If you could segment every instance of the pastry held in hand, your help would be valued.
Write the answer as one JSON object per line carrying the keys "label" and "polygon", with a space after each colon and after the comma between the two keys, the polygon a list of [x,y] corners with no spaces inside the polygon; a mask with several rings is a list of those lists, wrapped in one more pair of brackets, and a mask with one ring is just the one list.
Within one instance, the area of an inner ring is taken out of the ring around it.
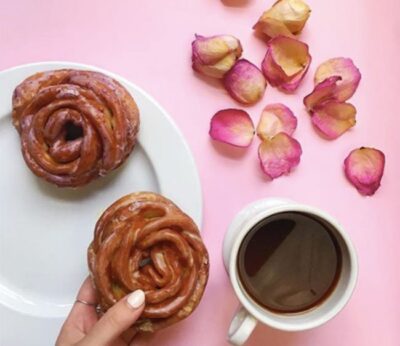
{"label": "pastry held in hand", "polygon": [[13,123],[20,135],[23,155],[28,166],[36,175],[62,187],[74,187],[84,185],[97,177],[102,176],[121,165],[133,149],[139,127],[139,111],[133,98],[123,86],[115,80],[99,72],[64,69],[37,73],[26,79],[15,89],[12,100],[13,110]]}
{"label": "pastry held in hand", "polygon": [[114,203],[103,213],[96,225],[94,239],[88,250],[88,262],[92,278],[97,291],[101,310],[105,311],[130,292],[141,289],[145,292],[146,304],[142,316],[133,326],[136,330],[153,332],[177,322],[189,316],[200,302],[208,279],[209,265],[208,253],[202,241],[197,227],[190,217],[185,214],[171,201],[157,194],[148,192],[140,192],[125,196]]}

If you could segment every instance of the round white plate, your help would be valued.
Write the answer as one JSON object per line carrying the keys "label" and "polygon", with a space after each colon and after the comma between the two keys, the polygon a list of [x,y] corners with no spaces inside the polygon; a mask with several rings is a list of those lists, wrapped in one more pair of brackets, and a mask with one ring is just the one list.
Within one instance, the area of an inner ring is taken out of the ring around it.
{"label": "round white plate", "polygon": [[[20,66],[0,72],[0,284],[0,345],[53,345],[63,320],[69,311],[81,282],[88,274],[86,259],[86,249],[92,238],[95,223],[100,215],[113,201],[131,192],[145,190],[158,192],[173,200],[200,225],[202,213],[202,201],[199,177],[190,151],[182,135],[166,112],[145,92],[120,76],[91,66],[66,62],[46,62]],[[61,68],[70,68],[100,71],[116,79],[123,84],[136,100],[141,113],[141,125],[138,144],[132,154],[121,168],[83,188],[73,189],[58,188],[34,176],[25,164],[21,154],[19,137],[11,122],[11,99],[14,88],[25,78],[37,72]]]}

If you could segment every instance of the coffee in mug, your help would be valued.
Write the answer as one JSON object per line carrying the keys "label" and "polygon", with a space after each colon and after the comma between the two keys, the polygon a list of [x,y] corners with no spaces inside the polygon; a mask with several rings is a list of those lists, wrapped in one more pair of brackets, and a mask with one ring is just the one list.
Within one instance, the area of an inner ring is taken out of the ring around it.
{"label": "coffee in mug", "polygon": [[284,331],[301,331],[317,327],[326,322],[339,313],[349,300],[356,283],[358,269],[356,252],[346,232],[340,224],[328,214],[314,207],[288,200],[277,198],[270,198],[253,202],[238,213],[231,223],[224,237],[223,256],[225,266],[235,293],[240,303],[231,322],[228,332],[228,341],[234,345],[243,345],[259,322]]}
{"label": "coffee in mug", "polygon": [[241,283],[251,298],[258,304],[269,310],[278,313],[294,313],[310,309],[322,303],[334,289],[338,281],[341,269],[341,256],[339,244],[333,235],[329,225],[312,215],[299,212],[283,212],[268,217],[255,225],[245,237],[240,247],[237,260],[238,272]]}

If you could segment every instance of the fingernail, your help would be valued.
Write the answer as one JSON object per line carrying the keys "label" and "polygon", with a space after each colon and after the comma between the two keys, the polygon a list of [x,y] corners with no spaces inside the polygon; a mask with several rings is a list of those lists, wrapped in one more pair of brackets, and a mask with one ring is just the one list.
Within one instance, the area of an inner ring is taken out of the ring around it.
{"label": "fingernail", "polygon": [[143,305],[145,300],[145,295],[143,291],[139,289],[130,294],[127,299],[128,304],[134,309],[136,309]]}

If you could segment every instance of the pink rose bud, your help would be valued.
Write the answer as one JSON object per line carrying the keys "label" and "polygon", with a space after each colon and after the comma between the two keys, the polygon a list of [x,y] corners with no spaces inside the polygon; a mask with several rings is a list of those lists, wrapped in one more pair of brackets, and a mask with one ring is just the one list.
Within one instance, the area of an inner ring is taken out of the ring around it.
{"label": "pink rose bud", "polygon": [[244,104],[254,104],[262,98],[266,88],[266,81],[260,69],[245,59],[239,59],[230,71],[224,76],[224,85],[229,94],[237,101]]}
{"label": "pink rose bud", "polygon": [[233,36],[229,35],[220,35],[209,37],[204,37],[199,35],[195,35],[196,39],[192,43],[192,68],[196,71],[205,75],[216,78],[222,78],[233,66],[242,53],[242,48],[239,40]]}
{"label": "pink rose bud", "polygon": [[284,91],[289,92],[295,91],[304,77],[308,69],[311,62],[311,57],[309,53],[308,45],[300,41],[290,37],[278,36],[268,42],[268,49],[262,64],[262,70],[266,78],[271,85],[275,86]]}
{"label": "pink rose bud", "polygon": [[345,174],[347,178],[357,189],[362,195],[373,195],[380,186],[381,180],[384,172],[385,160],[385,155],[380,150],[372,148],[361,147],[350,152],[344,162]]}
{"label": "pink rose bud", "polygon": [[303,0],[278,0],[270,9],[264,12],[258,21],[254,26],[253,29],[266,35],[268,39],[281,35],[282,36],[291,36],[300,33],[309,17],[311,11],[308,5]]}

